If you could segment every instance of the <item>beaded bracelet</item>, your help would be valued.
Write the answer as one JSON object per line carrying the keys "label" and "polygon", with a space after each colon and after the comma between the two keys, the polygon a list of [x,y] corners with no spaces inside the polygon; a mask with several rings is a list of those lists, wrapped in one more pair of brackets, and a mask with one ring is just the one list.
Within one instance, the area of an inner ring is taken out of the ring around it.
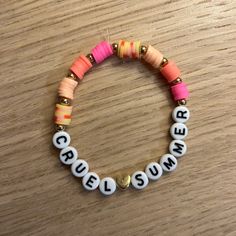
{"label": "beaded bracelet", "polygon": [[[162,176],[163,172],[171,172],[175,170],[177,166],[177,159],[185,154],[187,150],[186,143],[183,141],[188,134],[188,129],[184,123],[189,119],[190,113],[186,106],[186,100],[189,95],[186,85],[180,77],[180,71],[174,62],[167,59],[157,50],[150,45],[148,46],[141,45],[140,41],[132,42],[121,40],[119,42],[111,44],[106,41],[100,43],[86,56],[81,54],[74,62],[70,69],[69,75],[61,81],[58,90],[59,99],[56,105],[55,116],[56,132],[53,137],[53,143],[56,148],[61,149],[59,157],[62,163],[66,165],[71,165],[71,171],[74,176],[82,179],[82,183],[85,189],[91,191],[99,187],[101,193],[105,195],[112,195],[116,190],[117,186],[121,189],[127,189],[131,183],[134,188],[139,189],[144,189],[150,181],[157,180]],[[71,139],[69,134],[65,131],[66,127],[70,124],[71,120],[73,93],[79,81],[83,79],[85,73],[96,63],[98,64],[114,54],[121,58],[142,59],[160,71],[169,84],[173,98],[177,102],[177,106],[172,113],[172,117],[175,123],[170,127],[170,133],[173,139],[169,146],[169,153],[162,156],[158,162],[152,162],[147,165],[144,171],[136,171],[132,175],[122,176],[118,176],[115,180],[111,177],[106,177],[100,180],[99,176],[94,172],[90,172],[88,163],[84,160],[78,158],[77,150],[73,147],[69,146]]]}

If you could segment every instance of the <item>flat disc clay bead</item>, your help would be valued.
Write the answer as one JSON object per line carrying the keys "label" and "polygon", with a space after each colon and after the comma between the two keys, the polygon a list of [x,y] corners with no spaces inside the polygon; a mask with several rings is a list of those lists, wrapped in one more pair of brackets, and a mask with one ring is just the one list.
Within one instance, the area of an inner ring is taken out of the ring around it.
{"label": "flat disc clay bead", "polygon": [[175,85],[171,86],[171,90],[174,100],[177,101],[185,99],[186,100],[189,96],[189,94],[186,84],[182,82],[183,83],[179,83]]}
{"label": "flat disc clay bead", "polygon": [[186,125],[182,123],[175,123],[171,126],[170,131],[171,135],[173,139],[175,139],[180,140],[185,139],[188,134],[188,129]]}
{"label": "flat disc clay bead", "polygon": [[180,123],[184,123],[188,121],[190,117],[190,113],[187,107],[185,106],[177,106],[173,111],[172,113],[172,117],[174,121]]}
{"label": "flat disc clay bead", "polygon": [[61,132],[56,132],[53,137],[53,143],[56,148],[61,149],[65,148],[66,147],[70,144],[71,139],[69,134],[68,133],[64,131],[59,131]]}
{"label": "flat disc clay bead", "polygon": [[73,147],[69,146],[61,150],[60,155],[60,159],[62,163],[66,165],[70,165],[74,162],[75,162],[78,156],[77,150]]}
{"label": "flat disc clay bead", "polygon": [[100,180],[99,176],[94,172],[89,172],[83,177],[82,182],[83,185],[86,190],[90,191],[94,190],[99,186]]}
{"label": "flat disc clay bead", "polygon": [[150,45],[149,45],[146,53],[143,57],[144,60],[155,68],[157,69],[159,68],[161,63],[163,59],[163,54],[156,49]]}
{"label": "flat disc clay bead", "polygon": [[116,190],[116,183],[114,179],[110,177],[106,177],[104,178],[100,181],[99,188],[101,193],[105,195],[109,195],[113,194]]}
{"label": "flat disc clay bead", "polygon": [[187,146],[185,142],[181,140],[174,140],[170,143],[169,148],[170,153],[176,157],[180,157],[184,155],[187,151]]}
{"label": "flat disc clay bead", "polygon": [[164,67],[162,67],[160,71],[165,78],[168,82],[169,83],[173,82],[175,80],[179,77],[180,77],[181,73],[179,69],[173,61],[169,61]]}
{"label": "flat disc clay bead", "polygon": [[80,159],[78,160],[77,160],[72,164],[71,169],[72,174],[77,177],[81,177],[85,176],[88,172],[89,170],[89,166],[87,162],[84,160]]}
{"label": "flat disc clay bead", "polygon": [[173,155],[169,154],[166,154],[162,156],[160,160],[160,164],[163,170],[167,172],[171,172],[175,170],[177,167],[177,160]]}
{"label": "flat disc clay bead", "polygon": [[84,55],[80,55],[77,59],[73,64],[70,69],[81,81],[83,79],[84,75],[92,66],[92,65],[89,59]]}
{"label": "flat disc clay bead", "polygon": [[140,190],[144,188],[148,185],[149,181],[147,175],[142,171],[137,171],[134,173],[133,174],[131,178],[131,182],[133,187]]}
{"label": "flat disc clay bead", "polygon": [[160,165],[156,162],[152,162],[150,163],[146,166],[145,171],[146,174],[150,180],[158,180],[162,175],[163,171]]}

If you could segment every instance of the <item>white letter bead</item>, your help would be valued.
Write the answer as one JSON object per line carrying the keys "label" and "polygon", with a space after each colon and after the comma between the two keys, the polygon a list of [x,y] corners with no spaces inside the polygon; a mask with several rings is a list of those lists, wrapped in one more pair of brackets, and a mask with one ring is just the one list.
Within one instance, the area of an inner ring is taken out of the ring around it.
{"label": "white letter bead", "polygon": [[183,123],[187,122],[187,121],[190,117],[190,113],[187,107],[185,106],[178,106],[173,110],[172,115],[172,117],[174,121],[179,123]]}
{"label": "white letter bead", "polygon": [[73,175],[77,177],[81,177],[85,176],[88,172],[89,170],[89,166],[87,162],[83,160],[79,159],[80,160],[76,160],[71,166],[71,170]]}
{"label": "white letter bead", "polygon": [[184,155],[187,151],[187,146],[185,142],[181,140],[174,140],[170,143],[169,148],[170,153],[176,157],[180,157]]}
{"label": "white letter bead", "polygon": [[68,133],[64,131],[59,131],[61,132],[56,132],[53,137],[53,143],[56,148],[61,149],[65,148],[66,147],[70,144],[71,139],[69,134]]}
{"label": "white letter bead", "polygon": [[156,162],[153,162],[149,163],[146,167],[145,172],[149,179],[154,180],[158,180],[162,175],[163,171],[160,165]]}
{"label": "white letter bead", "polygon": [[110,195],[114,193],[116,189],[116,183],[114,179],[110,177],[106,177],[104,178],[100,181],[99,188],[102,194],[106,195]]}
{"label": "white letter bead", "polygon": [[169,172],[174,171],[177,167],[177,160],[173,155],[169,154],[166,154],[162,156],[160,160],[160,164],[163,170],[167,172]]}
{"label": "white letter bead", "polygon": [[138,189],[142,189],[146,187],[148,185],[149,181],[147,175],[142,171],[137,171],[132,175],[131,180],[131,182],[134,187],[134,188]]}
{"label": "white letter bead", "polygon": [[188,129],[186,125],[182,123],[175,123],[171,126],[170,130],[171,136],[174,138],[172,139],[176,139],[180,140],[185,139],[185,138],[188,134]]}
{"label": "white letter bead", "polygon": [[89,172],[83,177],[82,182],[82,183],[85,189],[90,191],[93,190],[94,190],[99,186],[100,180],[99,176],[94,172]]}
{"label": "white letter bead", "polygon": [[78,156],[77,150],[73,147],[69,146],[61,150],[60,155],[60,159],[62,163],[66,165],[70,165],[74,162],[75,162]]}

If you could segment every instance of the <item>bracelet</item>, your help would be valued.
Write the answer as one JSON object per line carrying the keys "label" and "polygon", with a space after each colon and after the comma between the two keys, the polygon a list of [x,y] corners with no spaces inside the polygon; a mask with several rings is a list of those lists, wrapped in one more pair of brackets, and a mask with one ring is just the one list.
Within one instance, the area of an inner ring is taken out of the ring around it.
{"label": "bracelet", "polygon": [[[175,170],[177,166],[177,159],[185,154],[188,149],[184,140],[188,134],[188,129],[185,124],[188,120],[190,116],[190,112],[186,106],[186,101],[189,96],[189,92],[185,84],[180,77],[180,71],[174,62],[167,59],[160,52],[150,45],[148,46],[141,45],[140,41],[131,42],[120,40],[119,43],[115,43],[111,44],[105,40],[92,49],[90,54],[86,55],[80,55],[72,65],[68,76],[61,81],[58,90],[58,102],[56,106],[54,121],[56,126],[56,132],[53,137],[53,143],[56,148],[61,149],[59,156],[62,163],[66,165],[71,165],[71,172],[76,177],[82,178],[82,184],[86,190],[95,190],[97,187],[103,195],[112,195],[116,191],[117,186],[121,189],[127,189],[131,185],[137,189],[142,189],[146,187],[150,181],[158,180],[162,176],[163,172],[171,172]],[[89,171],[89,165],[85,160],[78,158],[78,154],[76,149],[70,145],[71,140],[70,136],[65,130],[71,121],[72,103],[74,91],[77,86],[79,81],[83,79],[84,75],[94,64],[98,64],[114,54],[123,59],[127,58],[136,59],[141,59],[145,61],[155,68],[159,70],[168,83],[174,100],[177,104],[172,113],[172,117],[175,123],[170,127],[170,134],[173,139],[169,145],[169,153],[162,156],[158,162],[150,162],[143,171],[136,171],[131,175],[123,176],[119,176],[114,179],[111,177],[106,177],[100,180],[99,176],[94,172]]]}

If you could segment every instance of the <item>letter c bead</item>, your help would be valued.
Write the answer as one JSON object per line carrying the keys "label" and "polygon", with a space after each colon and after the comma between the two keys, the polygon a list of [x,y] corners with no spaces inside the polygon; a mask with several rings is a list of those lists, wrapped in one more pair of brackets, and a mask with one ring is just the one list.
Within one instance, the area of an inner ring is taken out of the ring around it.
{"label": "letter c bead", "polygon": [[69,134],[67,132],[63,131],[58,131],[60,132],[56,132],[53,137],[53,143],[56,148],[61,149],[65,148],[66,147],[70,144],[71,139]]}

